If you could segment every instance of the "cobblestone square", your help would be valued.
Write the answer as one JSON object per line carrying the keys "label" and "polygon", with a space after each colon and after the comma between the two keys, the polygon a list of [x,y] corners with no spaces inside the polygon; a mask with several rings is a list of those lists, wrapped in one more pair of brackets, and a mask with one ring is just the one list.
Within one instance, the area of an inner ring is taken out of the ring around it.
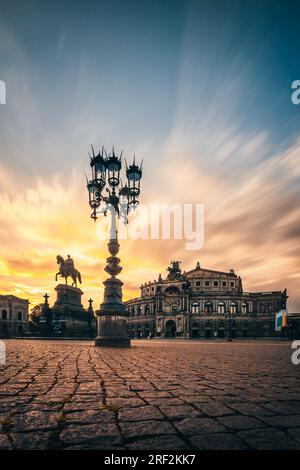
{"label": "cobblestone square", "polygon": [[168,450],[211,449],[300,449],[300,367],[292,364],[290,343],[271,341],[236,341],[231,343],[215,341],[176,341],[148,340],[132,341],[132,349],[95,348],[90,341],[6,340],[7,362],[0,370],[1,449],[124,449]]}

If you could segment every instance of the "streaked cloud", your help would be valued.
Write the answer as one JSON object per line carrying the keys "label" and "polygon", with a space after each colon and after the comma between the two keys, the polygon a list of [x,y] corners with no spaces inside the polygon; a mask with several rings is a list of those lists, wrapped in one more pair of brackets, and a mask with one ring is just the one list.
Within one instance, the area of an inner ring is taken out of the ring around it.
{"label": "streaked cloud", "polygon": [[[161,168],[161,178],[163,189],[159,182],[154,183],[156,199],[165,202],[199,202],[205,204],[205,245],[200,252],[184,251],[184,240],[123,240],[120,253],[124,270],[121,276],[125,282],[124,290],[125,298],[137,295],[140,283],[157,278],[158,273],[163,272],[170,259],[177,258],[182,260],[184,269],[191,269],[199,258],[202,265],[214,269],[227,270],[232,267],[243,277],[245,290],[275,290],[287,287],[290,295],[290,308],[295,311],[299,304],[299,253],[300,211],[298,206],[299,194],[300,142],[296,141],[289,149],[253,165],[235,181],[233,175],[202,169],[201,159],[196,162],[184,159],[186,145],[182,136],[178,140],[173,134],[164,147],[165,154]],[[95,304],[101,300],[102,288],[101,284],[105,277],[103,270],[107,253],[106,242],[99,239],[99,229],[90,220],[87,198],[82,172],[74,170],[66,186],[61,175],[44,179],[40,177],[33,180],[30,187],[22,189],[12,183],[13,177],[7,170],[0,173],[0,180],[6,182],[0,195],[0,224],[3,229],[0,234],[1,245],[0,254],[2,265],[0,280],[0,290],[28,296],[32,302],[38,302],[45,291],[52,292],[55,286],[54,275],[57,270],[55,260],[56,254],[72,254],[83,277],[83,288],[86,294],[95,298]],[[169,162],[168,155],[172,155],[172,171],[178,178],[168,178]],[[150,196],[143,203],[152,203]],[[172,146],[176,139],[176,152]],[[145,172],[150,171],[146,162]],[[103,231],[103,220],[99,226]],[[198,144],[194,150],[196,156]]]}
{"label": "streaked cloud", "polygon": [[[95,226],[89,217],[84,175],[88,168],[88,145],[114,145],[130,159],[134,151],[145,162],[141,203],[203,203],[205,207],[205,243],[202,251],[190,252],[184,250],[185,240],[123,240],[120,251],[125,298],[136,297],[140,283],[156,278],[173,258],[181,259],[185,270],[192,268],[198,259],[205,267],[226,270],[232,267],[243,277],[245,290],[268,290],[288,288],[290,310],[300,310],[299,277],[299,224],[300,142],[298,133],[299,109],[291,105],[289,85],[295,70],[295,57],[290,55],[291,31],[299,31],[291,12],[287,29],[282,29],[279,17],[265,5],[225,7],[222,2],[183,2],[171,1],[142,7],[140,1],[124,8],[124,2],[100,3],[89,13],[76,4],[70,13],[67,3],[61,2],[58,16],[45,6],[6,5],[0,21],[0,46],[1,74],[7,85],[7,104],[1,108],[0,143],[0,291],[28,297],[32,303],[40,302],[46,290],[54,301],[56,254],[72,255],[83,277],[84,303],[92,295],[96,307],[102,299],[105,261],[107,254],[106,242],[99,235],[104,232],[104,221]],[[40,30],[43,24],[48,24],[46,33]]]}

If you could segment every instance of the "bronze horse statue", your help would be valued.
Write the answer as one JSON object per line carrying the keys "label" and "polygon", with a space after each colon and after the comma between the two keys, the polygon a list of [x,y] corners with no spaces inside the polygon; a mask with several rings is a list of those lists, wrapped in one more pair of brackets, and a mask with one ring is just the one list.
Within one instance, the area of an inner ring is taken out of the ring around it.
{"label": "bronze horse statue", "polygon": [[69,257],[69,260],[65,261],[62,256],[58,255],[57,254],[56,260],[57,258],[57,264],[59,264],[60,265],[58,274],[57,272],[54,280],[58,281],[57,280],[58,275],[65,278],[65,282],[67,285],[67,280],[69,276],[71,277],[73,281],[72,286],[78,287],[77,286],[77,279],[78,277],[80,283],[82,283],[81,279],[81,275],[80,273],[74,266],[73,260]]}

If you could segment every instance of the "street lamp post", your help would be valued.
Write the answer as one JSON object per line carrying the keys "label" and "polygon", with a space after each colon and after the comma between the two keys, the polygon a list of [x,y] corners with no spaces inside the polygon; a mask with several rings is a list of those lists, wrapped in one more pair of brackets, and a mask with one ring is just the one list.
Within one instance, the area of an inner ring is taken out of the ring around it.
{"label": "street lamp post", "polygon": [[130,166],[126,165],[126,172],[127,184],[123,186],[120,180],[120,172],[122,168],[122,154],[118,157],[113,150],[108,156],[104,149],[96,155],[92,146],[92,155],[90,163],[92,171],[92,179],[87,181],[87,187],[89,194],[89,203],[92,210],[91,217],[96,221],[98,213],[103,213],[106,217],[108,210],[111,214],[111,226],[108,247],[110,255],[107,259],[105,270],[111,276],[104,281],[104,298],[99,310],[96,311],[97,319],[97,336],[95,340],[95,346],[105,346],[130,347],[130,340],[127,334],[126,320],[127,314],[125,306],[122,300],[122,290],[123,282],[116,277],[121,271],[120,260],[117,256],[119,249],[117,233],[117,218],[123,217],[125,223],[127,223],[127,214],[139,204],[138,198],[140,194],[140,183],[142,176],[142,167],[137,165],[134,160]]}

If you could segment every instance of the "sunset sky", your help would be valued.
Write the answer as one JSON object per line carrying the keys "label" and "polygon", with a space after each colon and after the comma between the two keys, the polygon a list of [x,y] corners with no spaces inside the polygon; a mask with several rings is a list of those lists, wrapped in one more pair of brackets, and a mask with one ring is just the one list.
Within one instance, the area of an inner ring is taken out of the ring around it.
{"label": "sunset sky", "polygon": [[120,252],[125,299],[138,295],[140,284],[166,274],[166,267],[172,259],[182,260],[184,270],[193,269],[198,259],[203,267],[228,271],[231,267],[241,276],[245,291],[289,290],[288,310],[292,312],[300,312],[300,107],[291,103],[291,83],[300,78],[300,9],[296,2],[266,1],[179,1],[175,0],[70,2],[0,0],[0,80],[6,81],[7,103],[0,106],[0,292],[28,298],[33,305],[42,301],[42,295],[48,291],[51,304],[55,299],[56,254],[71,255],[83,277],[84,305],[92,295],[96,309],[102,300],[105,261],[107,250],[101,227],[91,220],[84,174],[90,172],[88,152],[92,143],[96,149],[113,145],[130,160],[134,152],[138,160],[144,160],[141,203],[203,203],[205,208],[205,243],[200,251],[185,251],[185,240],[122,240]]}

